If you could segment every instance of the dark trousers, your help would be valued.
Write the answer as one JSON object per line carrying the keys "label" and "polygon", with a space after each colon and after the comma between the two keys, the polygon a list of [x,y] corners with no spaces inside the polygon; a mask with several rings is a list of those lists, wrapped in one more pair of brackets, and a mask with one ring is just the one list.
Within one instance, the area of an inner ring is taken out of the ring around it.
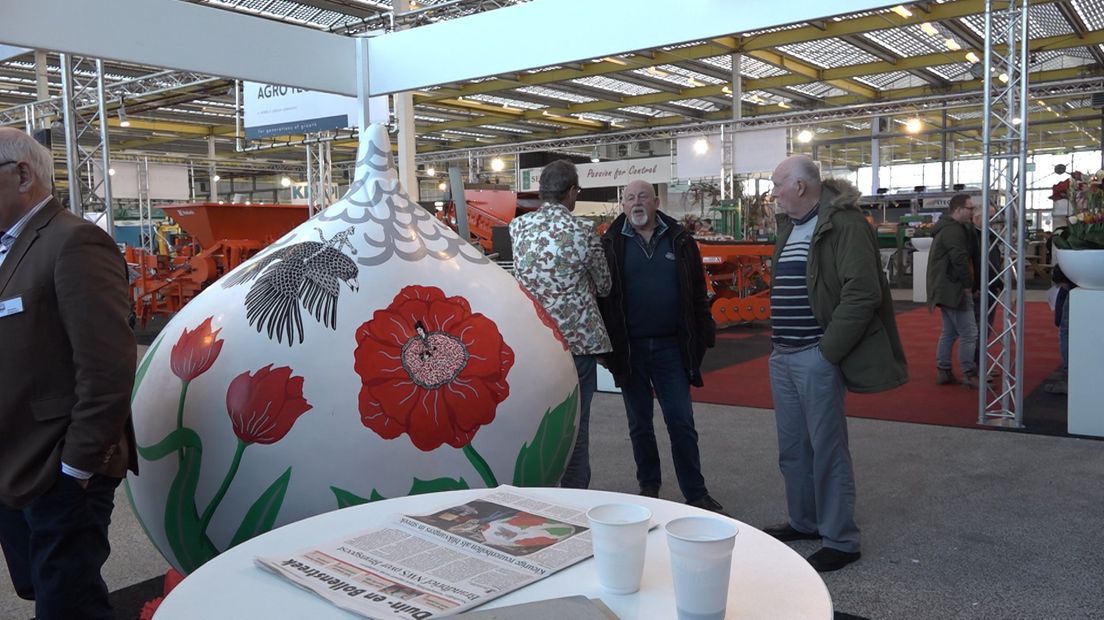
{"label": "dark trousers", "polygon": [[677,340],[673,338],[631,339],[631,375],[627,384],[621,386],[627,413],[630,437],[637,468],[637,478],[641,487],[660,487],[661,473],[658,449],[653,422],[653,391],[660,404],[671,442],[673,461],[680,489],[687,501],[695,501],[705,496],[707,491],[701,471],[698,438],[694,424],[690,393],[689,375],[684,367]]}
{"label": "dark trousers", "polygon": [[591,403],[597,388],[597,355],[573,355],[580,386],[579,399],[580,413],[578,423],[578,432],[573,450],[559,485],[565,488],[588,488],[591,477],[591,470],[589,460],[589,423]]}
{"label": "dark trousers", "polygon": [[22,598],[35,601],[35,620],[98,620],[115,618],[100,571],[110,552],[108,533],[115,492],[120,479],[96,475],[90,479],[86,489],[76,480],[59,472],[56,483],[43,495],[21,511],[0,505],[0,542],[16,593]]}

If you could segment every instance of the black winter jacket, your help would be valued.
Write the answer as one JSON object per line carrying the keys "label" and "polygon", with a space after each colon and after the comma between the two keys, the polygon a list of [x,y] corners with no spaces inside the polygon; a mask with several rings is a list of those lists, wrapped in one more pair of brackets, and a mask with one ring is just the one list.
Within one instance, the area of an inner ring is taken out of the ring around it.
{"label": "black winter jacket", "polygon": [[[715,324],[710,311],[705,285],[705,276],[700,251],[691,234],[674,219],[658,211],[657,218],[662,218],[668,227],[679,272],[680,318],[678,337],[684,367],[692,385],[701,387],[703,383],[700,368],[706,349],[715,345]],[[623,214],[615,219],[601,239],[612,277],[611,293],[606,297],[598,300],[612,345],[612,352],[607,355],[606,363],[618,386],[623,386],[631,374],[630,356],[631,351],[624,304],[624,279],[625,243],[629,238],[621,233],[627,217]]]}

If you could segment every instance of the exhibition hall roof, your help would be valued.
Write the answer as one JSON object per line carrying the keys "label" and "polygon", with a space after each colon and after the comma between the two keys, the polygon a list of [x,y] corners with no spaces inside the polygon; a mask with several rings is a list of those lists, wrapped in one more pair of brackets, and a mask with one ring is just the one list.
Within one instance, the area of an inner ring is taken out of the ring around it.
{"label": "exhibition hall roof", "polygon": [[[741,126],[785,126],[808,137],[840,165],[869,165],[871,126],[874,118],[883,118],[881,130],[892,153],[883,162],[938,159],[945,148],[956,157],[976,156],[981,150],[985,2],[981,0],[906,2],[887,9],[728,35],[722,37],[413,91],[419,157],[424,161],[466,157],[468,153],[505,153],[529,150],[590,150],[709,131],[734,121],[734,103],[740,104]],[[1092,106],[1092,94],[1104,91],[1104,0],[1037,0],[1029,7],[1029,145],[1036,152],[1100,148],[1101,110]],[[299,158],[293,138],[249,143],[252,153],[236,153],[234,80],[109,61],[107,88],[112,108],[124,104],[131,126],[114,128],[111,151],[204,157],[208,152],[207,137],[215,136],[217,151],[240,159]],[[397,14],[390,1],[372,0],[187,0],[215,11],[230,11],[344,35],[406,29],[518,4],[524,0],[419,0]],[[0,107],[22,106],[37,100],[34,57],[23,53],[0,64]],[[57,55],[48,54],[50,93],[61,92]],[[533,45],[555,45],[554,40],[534,29]],[[352,140],[338,140],[339,147],[351,148]]]}

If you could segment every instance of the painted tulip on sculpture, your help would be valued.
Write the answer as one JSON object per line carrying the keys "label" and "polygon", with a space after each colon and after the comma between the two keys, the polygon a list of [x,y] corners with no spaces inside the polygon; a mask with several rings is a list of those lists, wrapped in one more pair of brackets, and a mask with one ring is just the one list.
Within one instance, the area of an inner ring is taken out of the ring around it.
{"label": "painted tulip on sculpture", "polygon": [[355,179],[344,198],[282,238],[198,295],[166,326],[140,363],[132,405],[142,473],[127,480],[134,510],[154,543],[174,567],[188,573],[230,546],[291,521],[349,505],[402,495],[509,483],[521,486],[556,485],[575,440],[579,389],[574,364],[558,332],[515,280],[402,193],[384,129],[375,125],[363,133]]}

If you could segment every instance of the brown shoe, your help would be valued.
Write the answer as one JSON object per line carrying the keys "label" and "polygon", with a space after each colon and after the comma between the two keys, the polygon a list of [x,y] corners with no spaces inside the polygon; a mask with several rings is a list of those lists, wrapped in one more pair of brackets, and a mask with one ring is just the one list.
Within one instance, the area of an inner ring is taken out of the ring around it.
{"label": "brown shoe", "polygon": [[972,389],[978,388],[979,384],[979,378],[977,372],[973,371],[964,373],[961,383],[963,386]]}
{"label": "brown shoe", "polygon": [[936,381],[937,385],[941,385],[954,384],[958,382],[951,369],[937,368],[937,374]]}

